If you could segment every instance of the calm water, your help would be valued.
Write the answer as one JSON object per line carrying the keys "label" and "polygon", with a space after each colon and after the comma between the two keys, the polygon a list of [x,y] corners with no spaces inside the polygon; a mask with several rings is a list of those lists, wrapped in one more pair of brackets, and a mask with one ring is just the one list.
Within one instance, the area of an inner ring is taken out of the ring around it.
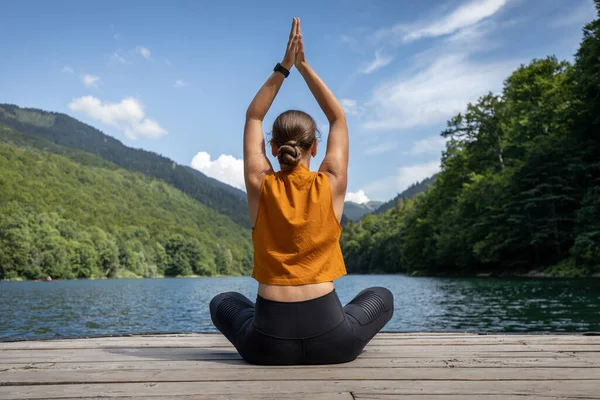
{"label": "calm water", "polygon": [[[0,340],[24,338],[45,338],[152,332],[214,332],[208,312],[208,304],[213,296],[224,291],[238,291],[253,299],[258,285],[250,278],[228,278],[165,279],[38,282],[0,282]],[[383,330],[391,331],[560,332],[600,331],[600,279],[562,280],[536,279],[502,279],[422,278],[393,275],[389,276],[348,276],[337,281],[336,288],[343,303],[350,301],[355,294],[367,286],[387,286],[395,294],[395,315]]]}

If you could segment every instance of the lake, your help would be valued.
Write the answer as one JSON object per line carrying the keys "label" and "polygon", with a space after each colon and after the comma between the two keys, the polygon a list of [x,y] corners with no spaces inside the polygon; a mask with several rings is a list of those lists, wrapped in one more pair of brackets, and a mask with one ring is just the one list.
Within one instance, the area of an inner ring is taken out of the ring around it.
{"label": "lake", "polygon": [[[254,301],[258,284],[249,277],[230,277],[226,278],[204,278],[30,282],[0,282],[0,340],[87,336],[138,333],[195,332],[214,332],[208,309],[209,302],[214,295],[224,291],[239,291]],[[575,332],[600,331],[600,279],[553,279],[439,278],[411,277],[399,275],[368,275],[364,276],[346,276],[336,282],[336,291],[344,304],[352,299],[361,289],[371,286],[386,286],[393,292],[395,297],[395,311],[393,319],[385,326],[384,331],[479,332]]]}

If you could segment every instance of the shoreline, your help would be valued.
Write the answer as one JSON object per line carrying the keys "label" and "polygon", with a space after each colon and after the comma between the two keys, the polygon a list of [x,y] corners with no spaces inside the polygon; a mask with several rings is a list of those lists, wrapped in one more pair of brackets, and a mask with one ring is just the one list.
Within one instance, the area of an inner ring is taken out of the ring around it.
{"label": "shoreline", "polygon": [[519,273],[495,272],[483,272],[467,274],[421,274],[420,272],[416,271],[408,275],[415,277],[437,277],[442,278],[442,277],[465,278],[493,278],[497,279],[510,278],[521,278],[544,279],[575,279],[600,278],[600,273],[597,272],[592,274],[585,274],[577,273],[580,271],[569,271],[547,272],[536,270],[532,271]]}

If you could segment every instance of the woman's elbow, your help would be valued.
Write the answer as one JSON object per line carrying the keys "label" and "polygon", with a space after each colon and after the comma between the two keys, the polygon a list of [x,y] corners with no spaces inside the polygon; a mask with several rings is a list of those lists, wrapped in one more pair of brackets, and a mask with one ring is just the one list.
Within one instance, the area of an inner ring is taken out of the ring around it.
{"label": "woman's elbow", "polygon": [[334,113],[329,119],[329,121],[328,121],[330,125],[337,124],[347,124],[345,111],[344,113],[343,109],[342,111],[338,113]]}
{"label": "woman's elbow", "polygon": [[265,116],[262,116],[254,110],[248,109],[246,113],[246,122],[251,121],[261,121],[261,123],[264,117]]}

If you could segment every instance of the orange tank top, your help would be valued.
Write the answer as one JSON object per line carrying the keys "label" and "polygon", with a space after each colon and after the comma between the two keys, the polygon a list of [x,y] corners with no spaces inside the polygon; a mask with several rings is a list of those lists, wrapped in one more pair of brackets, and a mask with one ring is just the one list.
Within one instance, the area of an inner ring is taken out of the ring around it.
{"label": "orange tank top", "polygon": [[283,285],[294,286],[332,281],[346,274],[346,270],[339,241],[341,228],[333,209],[332,193],[328,177],[320,172],[312,172],[301,163],[291,170],[270,173],[265,176],[261,188],[257,219],[252,234],[254,249],[254,266],[252,277],[262,284]]}

